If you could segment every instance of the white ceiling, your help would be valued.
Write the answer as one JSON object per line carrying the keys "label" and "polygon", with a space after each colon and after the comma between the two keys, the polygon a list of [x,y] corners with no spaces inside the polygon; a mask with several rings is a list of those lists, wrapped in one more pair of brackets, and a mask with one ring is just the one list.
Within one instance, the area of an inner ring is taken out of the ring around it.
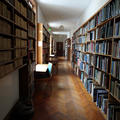
{"label": "white ceiling", "polygon": [[53,31],[70,31],[76,23],[85,9],[87,8],[90,3],[91,0],[37,0],[40,6],[42,12],[45,18],[45,19],[52,28]]}

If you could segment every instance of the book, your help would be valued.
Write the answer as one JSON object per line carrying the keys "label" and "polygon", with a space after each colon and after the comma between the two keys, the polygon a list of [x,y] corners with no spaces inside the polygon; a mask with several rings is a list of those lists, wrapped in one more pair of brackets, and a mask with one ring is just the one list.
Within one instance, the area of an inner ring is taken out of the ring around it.
{"label": "book", "polygon": [[29,25],[28,28],[28,36],[34,38],[35,38],[35,28]]}
{"label": "book", "polygon": [[120,105],[116,103],[117,104],[113,103],[108,103],[107,114],[108,112],[107,117],[107,119],[110,120],[119,120],[120,116]]}
{"label": "book", "polygon": [[100,91],[105,91],[105,89],[98,86],[95,86],[93,90],[93,102],[96,102],[97,100],[97,92]]}
{"label": "book", "polygon": [[0,26],[3,26],[1,27],[0,28],[0,33],[11,34],[11,24],[10,24],[7,22],[1,19],[0,20]]}
{"label": "book", "polygon": [[10,51],[0,51],[0,62],[10,61],[12,58],[12,52]]}
{"label": "book", "polygon": [[97,33],[96,39],[105,38],[112,37],[113,35],[113,20],[112,20],[108,22],[102,26],[100,26],[96,32],[97,32],[96,35]]}
{"label": "book", "polygon": [[112,55],[117,58],[120,58],[120,40],[114,40],[113,46],[113,50]]}
{"label": "book", "polygon": [[102,102],[102,104],[101,109],[104,114],[107,114],[107,110],[108,98],[104,98]]}
{"label": "book", "polygon": [[[97,93],[97,99],[96,104],[100,109],[102,106],[102,104],[104,99],[108,99],[108,92],[105,90],[98,90]],[[103,105],[103,107],[104,107],[104,106]]]}
{"label": "book", "polygon": [[118,80],[112,77],[111,80],[110,92],[111,92],[113,96],[114,96],[120,100],[120,84]]}
{"label": "book", "polygon": [[118,79],[120,80],[120,66],[119,68],[120,64],[120,61],[112,61],[111,73],[112,75],[113,76]]}
{"label": "book", "polygon": [[108,42],[104,41],[100,42],[96,42],[96,47],[95,45],[96,53],[107,55],[111,55],[112,47],[112,41]]}
{"label": "book", "polygon": [[110,58],[108,57],[96,55],[95,60],[95,64],[96,68],[100,69],[105,72],[109,73],[110,71],[110,65],[109,67],[110,62]]}

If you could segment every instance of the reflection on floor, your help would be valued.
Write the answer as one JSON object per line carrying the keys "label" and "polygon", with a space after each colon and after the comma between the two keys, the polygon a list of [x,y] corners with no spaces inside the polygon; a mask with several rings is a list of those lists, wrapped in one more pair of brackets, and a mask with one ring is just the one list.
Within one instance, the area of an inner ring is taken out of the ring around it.
{"label": "reflection on floor", "polygon": [[33,120],[104,120],[104,118],[99,110],[96,106],[95,103],[92,102],[91,98],[83,86],[79,79],[79,78],[72,74],[70,67],[70,63],[64,60],[64,58],[59,58],[58,67],[58,71],[56,75],[53,75],[52,79],[48,84],[44,83],[41,84],[45,84],[38,87],[36,90],[34,98],[35,113],[33,117]]}

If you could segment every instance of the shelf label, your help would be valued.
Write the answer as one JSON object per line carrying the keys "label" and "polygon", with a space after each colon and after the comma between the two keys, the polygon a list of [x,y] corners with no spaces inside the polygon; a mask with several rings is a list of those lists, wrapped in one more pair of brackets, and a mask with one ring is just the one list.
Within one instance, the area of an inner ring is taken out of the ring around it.
{"label": "shelf label", "polygon": [[42,47],[42,41],[38,41],[38,47]]}

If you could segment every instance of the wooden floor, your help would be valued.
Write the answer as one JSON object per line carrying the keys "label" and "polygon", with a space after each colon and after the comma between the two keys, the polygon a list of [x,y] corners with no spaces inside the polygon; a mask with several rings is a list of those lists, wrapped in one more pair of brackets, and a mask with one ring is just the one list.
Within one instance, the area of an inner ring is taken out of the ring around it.
{"label": "wooden floor", "polygon": [[42,83],[43,85],[38,87],[35,93],[34,99],[35,113],[32,120],[104,120],[104,117],[96,106],[95,103],[93,103],[90,96],[85,89],[79,79],[79,78],[72,74],[70,67],[70,63],[69,63],[63,59],[65,58],[58,58],[60,59],[58,63],[58,73],[55,75],[54,75],[52,79],[48,84]]}

